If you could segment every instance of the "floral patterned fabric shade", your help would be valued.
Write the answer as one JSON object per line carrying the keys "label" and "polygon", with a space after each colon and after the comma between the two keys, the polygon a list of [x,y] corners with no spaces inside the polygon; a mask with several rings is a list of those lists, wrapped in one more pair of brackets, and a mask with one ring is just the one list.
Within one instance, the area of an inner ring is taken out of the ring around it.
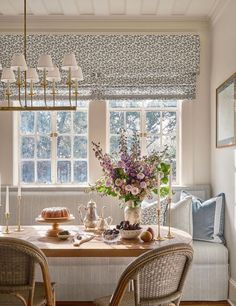
{"label": "floral patterned fabric shade", "polygon": [[[29,67],[36,67],[39,56],[44,53],[51,54],[54,64],[59,67],[62,65],[63,54],[75,52],[78,64],[82,67],[84,77],[84,81],[79,82],[79,87],[80,99],[127,99],[136,97],[138,99],[146,98],[165,99],[194,99],[196,92],[196,80],[199,73],[200,59],[200,40],[199,35],[191,34],[162,34],[160,35],[114,34],[94,35],[87,34],[83,35],[28,35],[27,62]],[[0,35],[0,61],[4,67],[9,67],[13,53],[22,53],[23,43],[23,39],[22,35]],[[66,87],[60,84],[59,90],[59,94],[63,100],[63,93]],[[67,76],[66,72],[62,72],[62,78],[65,80]],[[3,95],[3,89],[2,86],[0,90],[1,100]],[[42,90],[38,84],[38,91]]]}

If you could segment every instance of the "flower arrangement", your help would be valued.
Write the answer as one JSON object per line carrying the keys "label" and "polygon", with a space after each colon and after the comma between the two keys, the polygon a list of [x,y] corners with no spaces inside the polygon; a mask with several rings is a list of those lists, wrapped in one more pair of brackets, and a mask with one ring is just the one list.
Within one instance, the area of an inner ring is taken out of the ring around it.
{"label": "flower arrangement", "polygon": [[97,144],[92,142],[94,152],[96,157],[99,161],[104,174],[102,178],[100,178],[92,188],[101,194],[115,197],[125,202],[132,201],[135,207],[140,206],[144,198],[152,198],[153,194],[158,194],[158,173],[161,173],[161,177],[160,196],[166,196],[169,190],[168,183],[168,177],[170,170],[170,165],[165,162],[166,152],[167,148],[160,153],[153,152],[148,156],[141,156],[141,151],[138,133],[135,133],[132,137],[130,152],[128,149],[127,138],[123,130],[120,135],[119,144],[119,154],[111,155],[103,152],[99,143]]}

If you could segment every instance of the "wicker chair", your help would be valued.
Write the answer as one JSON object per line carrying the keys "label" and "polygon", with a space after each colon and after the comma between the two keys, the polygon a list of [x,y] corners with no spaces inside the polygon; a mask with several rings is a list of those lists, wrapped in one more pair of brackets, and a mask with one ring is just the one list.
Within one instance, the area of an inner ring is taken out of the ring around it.
{"label": "wicker chair", "polygon": [[[186,244],[174,244],[176,245],[167,246],[157,249],[152,250],[140,256],[129,265],[120,277],[118,284],[112,296],[104,297],[96,300],[95,303],[100,306],[118,306],[151,305],[155,306],[168,304],[179,305],[186,276],[192,261],[193,251],[192,247]],[[133,291],[127,293],[127,287],[131,280],[133,283]]]}
{"label": "wicker chair", "polygon": [[[49,272],[46,257],[39,248],[28,242],[14,238],[1,237],[0,240],[0,306],[14,306],[18,305],[33,306],[40,306],[44,305],[51,306],[55,306],[55,298],[53,286],[50,282]],[[37,263],[40,266],[42,271],[43,283],[35,282],[35,268]]]}

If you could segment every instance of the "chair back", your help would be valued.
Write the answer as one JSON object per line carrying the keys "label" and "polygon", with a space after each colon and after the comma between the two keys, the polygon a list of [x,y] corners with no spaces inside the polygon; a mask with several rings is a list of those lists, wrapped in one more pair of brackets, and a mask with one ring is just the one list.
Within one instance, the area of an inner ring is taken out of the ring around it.
{"label": "chair back", "polygon": [[126,269],[121,276],[117,287],[110,301],[110,305],[115,306],[119,304],[130,280],[133,280],[134,284],[134,291],[135,305],[159,305],[167,303],[175,302],[179,303],[182,293],[184,282],[192,260],[193,254],[193,250],[191,246],[187,244],[179,243],[174,245],[166,246],[149,251],[135,259]]}
{"label": "chair back", "polygon": [[16,238],[12,238],[0,237],[0,294],[9,294],[14,295],[23,301],[24,299],[20,293],[20,292],[29,291],[29,301],[27,301],[27,306],[32,304],[34,290],[35,280],[35,268],[36,264],[39,264],[41,268],[44,283],[45,291],[45,297],[49,306],[54,305],[53,296],[48,267],[47,260],[45,256],[39,248],[32,244],[26,241]]}

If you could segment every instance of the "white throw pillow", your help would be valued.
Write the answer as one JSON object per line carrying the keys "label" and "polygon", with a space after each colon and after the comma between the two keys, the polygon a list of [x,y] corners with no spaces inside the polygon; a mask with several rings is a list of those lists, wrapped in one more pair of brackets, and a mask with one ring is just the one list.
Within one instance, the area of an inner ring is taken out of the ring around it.
{"label": "white throw pillow", "polygon": [[[188,233],[192,236],[193,234],[193,227],[192,206],[192,198],[193,197],[189,196],[184,199],[176,203],[172,203],[171,206],[171,227],[173,227],[184,231]],[[166,214],[166,224],[164,225],[169,225],[169,213],[167,209]]]}

